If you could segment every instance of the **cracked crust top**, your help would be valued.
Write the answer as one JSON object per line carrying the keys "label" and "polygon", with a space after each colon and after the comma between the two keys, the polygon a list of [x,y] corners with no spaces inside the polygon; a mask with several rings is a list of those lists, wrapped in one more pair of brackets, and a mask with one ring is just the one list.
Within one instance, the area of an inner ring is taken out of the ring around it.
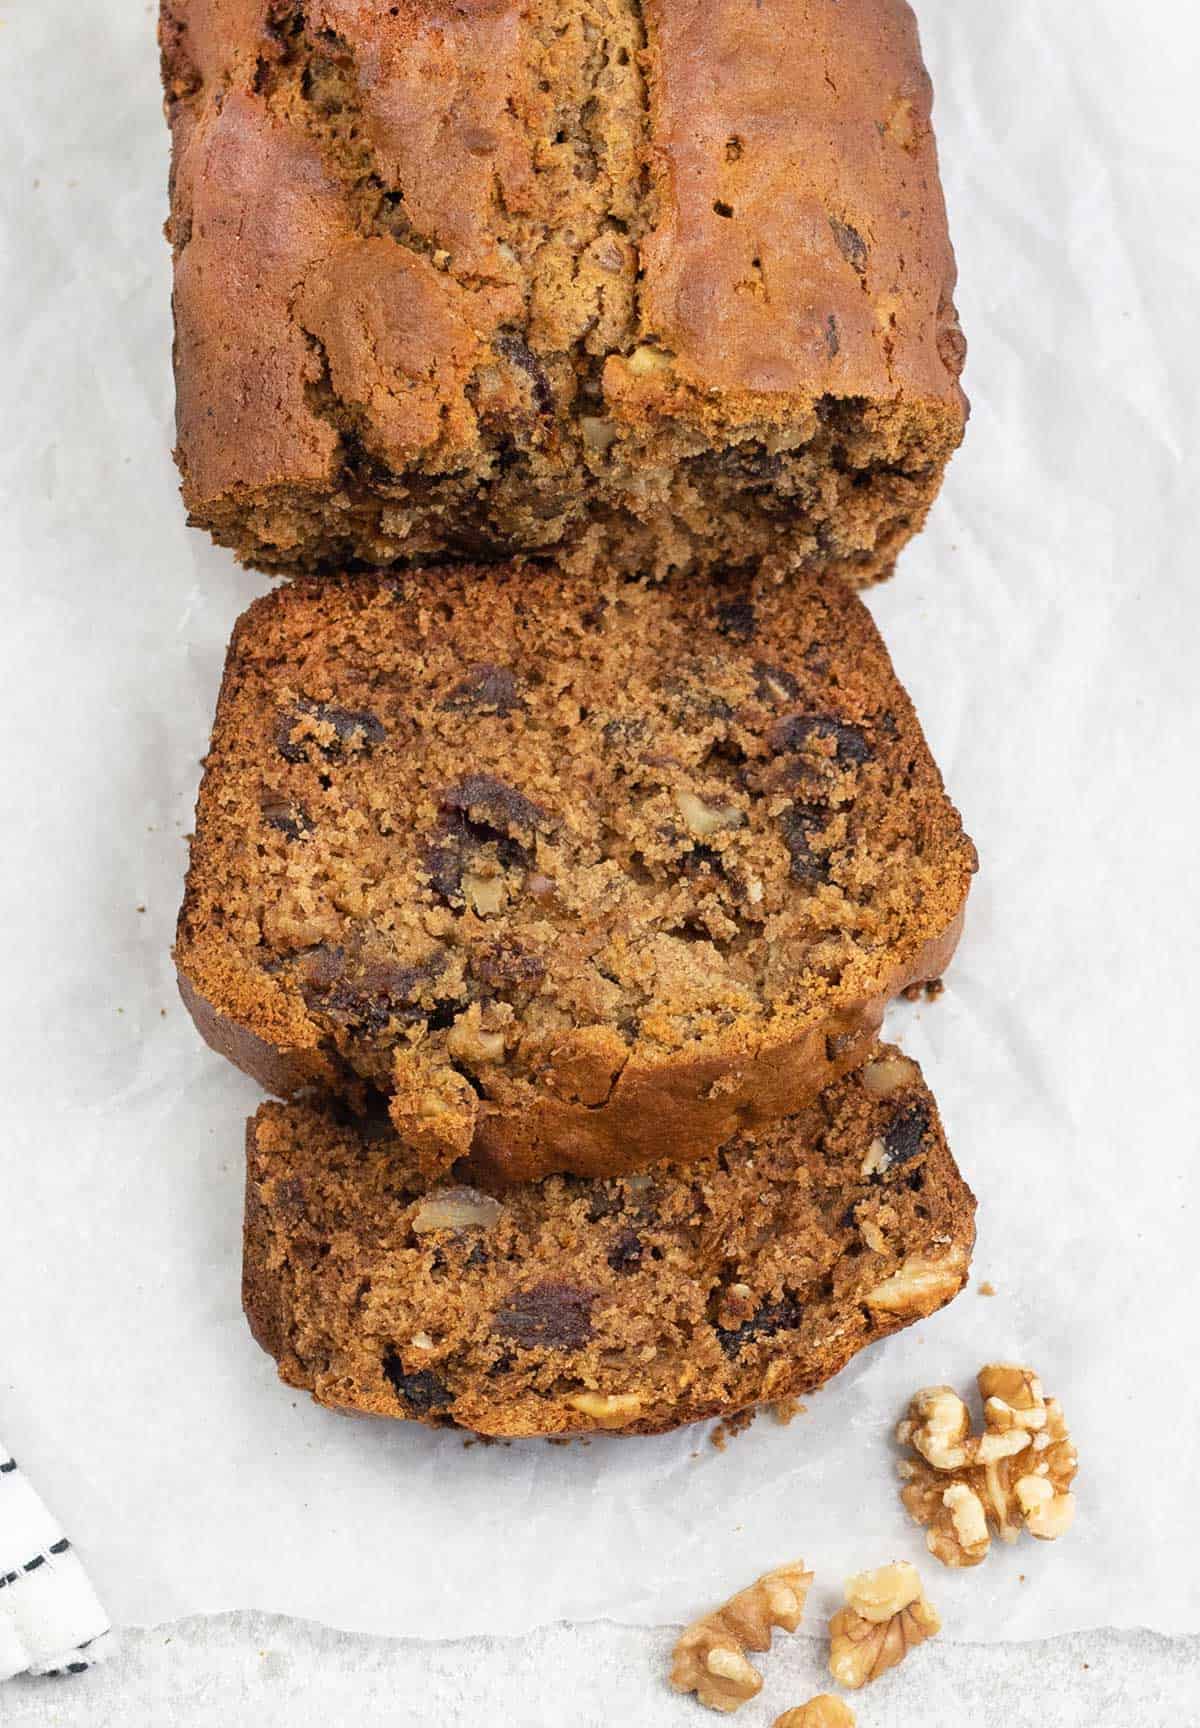
{"label": "cracked crust top", "polygon": [[963,425],[962,346],[952,303],[954,276],[915,24],[905,0],[756,0],[570,0],[403,0],[162,0],[163,71],[174,137],[171,232],[174,249],[179,458],[192,514],[256,562],[283,567],[554,547],[582,564],[602,550],[661,568],[773,552],[784,561],[822,560],[861,582],[881,573],[922,518]]}
{"label": "cracked crust top", "polygon": [[598,1174],[707,1153],[738,1128],[781,1118],[861,1060],[890,997],[914,980],[940,975],[956,942],[975,857],[866,609],[836,580],[775,583],[761,576],[662,586],[611,576],[576,582],[535,566],[297,582],[254,603],[234,632],[201,794],[176,956],[185,995],[207,1039],[275,1090],[365,1082],[384,1092],[404,1141],[433,1172],[469,1154],[478,1178],[497,1185],[561,1169]]}
{"label": "cracked crust top", "polygon": [[862,1071],[832,1085],[805,1113],[752,1135],[740,1133],[717,1154],[687,1167],[659,1165],[637,1176],[588,1181],[559,1176],[511,1190],[498,1202],[462,1186],[423,1195],[388,1132],[303,1106],[264,1105],[249,1125],[243,1301],[256,1338],[277,1359],[283,1379],[337,1408],[511,1436],[614,1430],[645,1434],[806,1392],[831,1377],[862,1347],[938,1309],[962,1288],[973,1241],[974,1199],[954,1164],[932,1099],[915,1064],[885,1046]]}

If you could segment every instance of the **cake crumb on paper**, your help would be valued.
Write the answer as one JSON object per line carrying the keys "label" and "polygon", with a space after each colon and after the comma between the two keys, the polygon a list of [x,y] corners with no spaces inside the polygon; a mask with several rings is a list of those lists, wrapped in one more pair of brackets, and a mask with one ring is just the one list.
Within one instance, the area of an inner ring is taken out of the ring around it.
{"label": "cake crumb on paper", "polygon": [[770,1406],[775,1421],[781,1426],[789,1426],[796,1416],[807,1414],[807,1406],[797,1398],[790,1397],[777,1400]]}
{"label": "cake crumb on paper", "polygon": [[758,1412],[754,1407],[721,1419],[715,1424],[709,1436],[710,1442],[716,1450],[723,1453],[729,1440],[735,1438],[751,1426]]}

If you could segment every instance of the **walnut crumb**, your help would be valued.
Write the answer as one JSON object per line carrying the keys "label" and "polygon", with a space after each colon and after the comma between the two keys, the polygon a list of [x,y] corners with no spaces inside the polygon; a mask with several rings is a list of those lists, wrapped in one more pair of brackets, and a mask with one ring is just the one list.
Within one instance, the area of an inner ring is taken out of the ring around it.
{"label": "walnut crumb", "polygon": [[717,1609],[688,1626],[675,1644],[670,1682],[675,1691],[695,1693],[702,1704],[720,1712],[731,1713],[761,1690],[763,1679],[746,1657],[745,1650],[764,1651],[770,1649],[773,1627],[794,1633],[800,1622],[812,1576],[799,1561],[770,1571]]}
{"label": "walnut crumb", "polygon": [[839,1683],[854,1691],[870,1683],[903,1660],[907,1653],[940,1630],[940,1619],[924,1597],[917,1570],[907,1562],[897,1562],[852,1577],[845,1586],[846,1605],[830,1619],[830,1672]]}
{"label": "walnut crumb", "polygon": [[802,1705],[789,1710],[776,1718],[771,1728],[855,1728],[856,1720],[855,1712],[842,1700],[830,1694],[824,1693],[812,1698]]}
{"label": "walnut crumb", "polygon": [[916,1394],[895,1434],[914,1454],[900,1463],[901,1499],[913,1518],[926,1528],[926,1548],[945,1565],[960,1568],[980,1564],[990,1550],[993,1529],[1004,1541],[1015,1541],[1022,1528],[1037,1538],[1050,1541],[1065,1533],[1073,1521],[1076,1504],[1071,1488],[1077,1469],[1077,1455],[1057,1399],[1045,1399],[1038,1376],[1031,1369],[1011,1364],[990,1364],[979,1371],[978,1384],[984,1408],[984,1432],[973,1434],[966,1405],[950,1386],[929,1387]]}

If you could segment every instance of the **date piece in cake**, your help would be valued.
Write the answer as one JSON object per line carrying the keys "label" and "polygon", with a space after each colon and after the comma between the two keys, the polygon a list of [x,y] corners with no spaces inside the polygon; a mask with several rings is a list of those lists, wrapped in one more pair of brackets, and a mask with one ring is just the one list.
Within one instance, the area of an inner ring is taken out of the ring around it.
{"label": "date piece in cake", "polygon": [[866,609],[837,579],[656,585],[612,576],[575,582],[540,569],[513,567],[295,582],[254,603],[234,630],[201,792],[176,954],[184,995],[208,1041],[280,1094],[365,1083],[386,1095],[398,1133],[430,1175],[468,1154],[495,1179],[525,1180],[558,1168],[593,1175],[710,1152],[736,1131],[788,1116],[864,1057],[889,998],[916,979],[941,976],[956,941],[975,857]]}
{"label": "date piece in cake", "polygon": [[837,1081],[803,1114],[758,1132],[738,1134],[713,1157],[618,1178],[551,1177],[492,1196],[461,1184],[417,1193],[393,1138],[306,1105],[265,1104],[249,1125],[244,1302],[256,1338],[277,1359],[283,1379],[334,1407],[512,1436],[614,1430],[648,1434],[812,1390],[837,1372],[863,1347],[944,1305],[963,1287],[973,1240],[974,1201],[946,1145],[935,1105],[914,1064],[882,1047],[864,1070]]}
{"label": "date piece in cake", "polygon": [[915,19],[902,0],[491,0],[450,6],[415,0],[162,0],[161,54],[173,149],[169,235],[173,246],[178,459],[190,518],[252,565],[288,572],[542,551],[581,571],[601,562],[660,573],[770,556],[782,566],[835,568],[857,585],[882,577],[924,518],[964,427],[963,343],[952,300],[955,279]]}

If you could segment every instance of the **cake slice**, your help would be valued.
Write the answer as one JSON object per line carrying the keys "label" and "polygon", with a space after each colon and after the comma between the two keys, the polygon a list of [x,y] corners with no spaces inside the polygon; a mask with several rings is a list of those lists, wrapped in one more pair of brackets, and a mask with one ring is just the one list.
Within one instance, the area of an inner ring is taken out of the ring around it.
{"label": "cake slice", "polygon": [[783,567],[835,568],[857,585],[883,576],[924,518],[966,421],[955,278],[915,18],[900,0],[497,0],[461,6],[334,0],[161,0],[163,75],[173,143],[169,232],[173,246],[178,458],[189,516],[251,565],[288,572],[541,551],[582,572],[599,562],[662,573],[771,556]]}
{"label": "cake slice", "polygon": [[457,1183],[421,1191],[391,1132],[304,1105],[265,1104],[249,1124],[244,1301],[252,1329],[287,1381],[332,1407],[510,1436],[581,1433],[601,1428],[645,1434],[810,1391],[838,1372],[862,1347],[944,1305],[964,1285],[973,1241],[974,1201],[947,1147],[935,1105],[914,1062],[881,1046],[862,1070],[833,1083],[804,1113],[766,1129],[736,1135],[715,1156],[614,1178],[552,1177],[493,1195]]}
{"label": "cake slice", "polygon": [[609,575],[578,582],[538,568],[515,566],[294,583],[253,604],[234,632],[204,775],[176,953],[183,994],[208,1041],[283,1096],[314,1084],[359,1098],[363,1085],[384,1093],[403,1144],[430,1175],[469,1155],[491,1181],[531,1179],[557,1169],[592,1175],[709,1153],[735,1131],[789,1115],[864,1057],[890,997],[914,981],[940,976],[956,943],[975,857],[866,609],[836,578],[777,584],[745,572],[717,584],[656,585]]}

